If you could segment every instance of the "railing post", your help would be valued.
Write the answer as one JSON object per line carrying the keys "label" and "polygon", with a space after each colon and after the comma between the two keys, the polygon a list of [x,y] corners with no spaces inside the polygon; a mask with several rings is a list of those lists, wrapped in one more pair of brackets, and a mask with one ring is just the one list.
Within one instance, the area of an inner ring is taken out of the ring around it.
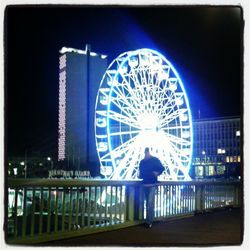
{"label": "railing post", "polygon": [[126,198],[127,210],[126,208],[127,213],[126,217],[128,221],[134,221],[134,206],[135,208],[134,204],[136,203],[134,203],[135,199],[135,187],[133,186],[129,186],[127,189]]}
{"label": "railing post", "polygon": [[202,212],[202,211],[204,208],[204,185],[200,184],[198,184],[197,186],[196,184],[195,200],[195,212],[198,213]]}
{"label": "railing post", "polygon": [[134,187],[135,192],[134,207],[134,220],[143,220],[144,200],[144,187],[141,185]]}
{"label": "railing post", "polygon": [[241,194],[241,190],[240,186],[236,184],[235,186],[234,184],[234,202],[233,206],[235,207],[239,207],[241,204],[241,198],[240,200]]}

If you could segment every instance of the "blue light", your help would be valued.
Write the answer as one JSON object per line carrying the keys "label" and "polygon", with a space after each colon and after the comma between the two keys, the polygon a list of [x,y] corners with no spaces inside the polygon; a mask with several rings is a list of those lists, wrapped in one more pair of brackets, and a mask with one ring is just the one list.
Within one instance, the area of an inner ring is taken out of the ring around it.
{"label": "blue light", "polygon": [[[126,52],[117,57],[109,66],[101,82],[96,103],[96,140],[97,144],[103,142],[103,134],[107,135],[106,143],[108,144],[108,150],[98,150],[102,173],[106,178],[115,179],[137,179],[139,161],[144,157],[144,147],[149,146],[153,154],[159,157],[165,167],[165,170],[159,179],[162,180],[189,180],[190,178],[188,174],[191,163],[193,148],[193,133],[191,112],[187,95],[184,86],[180,77],[173,65],[161,54],[155,50],[147,49],[140,49],[138,50]],[[108,99],[103,97],[103,91],[99,91],[109,87]],[[100,122],[105,118],[107,126],[105,130]],[[111,173],[107,170],[112,168]]]}

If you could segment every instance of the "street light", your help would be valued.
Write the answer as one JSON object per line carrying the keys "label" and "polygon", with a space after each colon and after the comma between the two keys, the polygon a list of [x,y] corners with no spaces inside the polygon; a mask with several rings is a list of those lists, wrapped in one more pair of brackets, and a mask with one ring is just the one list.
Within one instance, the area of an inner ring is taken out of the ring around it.
{"label": "street light", "polygon": [[53,161],[51,157],[47,157],[47,160],[51,162],[51,170],[53,170]]}
{"label": "street light", "polygon": [[24,169],[25,173],[24,171],[25,177],[26,179],[27,177],[27,166],[24,161],[20,162],[20,165],[23,166],[24,166]]}

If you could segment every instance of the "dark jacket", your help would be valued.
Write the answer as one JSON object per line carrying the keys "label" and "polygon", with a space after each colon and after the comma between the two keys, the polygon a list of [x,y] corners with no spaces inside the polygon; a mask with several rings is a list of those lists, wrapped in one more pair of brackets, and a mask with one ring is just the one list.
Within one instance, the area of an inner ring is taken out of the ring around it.
{"label": "dark jacket", "polygon": [[142,159],[139,165],[139,169],[140,173],[139,177],[142,179],[144,184],[152,184],[157,183],[157,176],[154,175],[153,171],[158,172],[159,172],[160,175],[163,172],[164,168],[161,163],[159,159],[153,156],[152,156],[148,159]]}

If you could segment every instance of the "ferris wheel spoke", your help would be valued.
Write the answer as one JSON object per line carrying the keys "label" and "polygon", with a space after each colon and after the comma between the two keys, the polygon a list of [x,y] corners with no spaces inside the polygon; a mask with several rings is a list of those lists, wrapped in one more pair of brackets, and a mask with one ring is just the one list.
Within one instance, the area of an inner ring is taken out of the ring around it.
{"label": "ferris wheel spoke", "polygon": [[112,159],[119,157],[126,152],[131,145],[132,145],[139,135],[137,135],[132,138],[128,140],[124,143],[120,145],[115,148],[110,150],[110,154]]}
{"label": "ferris wheel spoke", "polygon": [[137,166],[138,166],[137,168],[139,167],[139,163],[140,161],[144,156],[144,149],[142,145],[140,143],[141,138],[139,137],[138,136],[138,140],[134,143],[136,147],[134,148],[137,149],[133,151],[132,157],[130,161],[128,162],[127,163],[126,170],[127,168],[127,174],[126,176],[132,177],[132,175],[135,170],[128,166],[132,165]]}
{"label": "ferris wheel spoke", "polygon": [[[166,100],[167,100],[166,104],[164,101],[161,102],[161,109],[158,110],[160,110],[159,114],[161,117],[164,116],[168,116],[174,109],[176,105],[174,101],[173,96],[174,96],[172,92],[171,93],[169,96],[164,93],[166,96],[166,98],[162,100]],[[167,111],[169,112],[166,112]]]}
{"label": "ferris wheel spoke", "polygon": [[138,125],[135,121],[135,120],[132,119],[126,116],[124,116],[111,110],[108,113],[108,118],[121,123],[122,124],[130,126],[135,128],[140,129],[139,123]]}
{"label": "ferris wheel spoke", "polygon": [[[139,113],[138,112],[135,105],[129,101],[132,99],[128,97],[123,94],[118,88],[114,88],[113,91],[117,96],[115,97],[111,97],[110,101],[113,102],[118,105],[121,110],[125,108],[123,107],[126,107],[132,112],[135,114]],[[121,106],[120,103],[123,104],[125,105],[123,106]]]}
{"label": "ferris wheel spoke", "polygon": [[135,90],[136,89],[132,89],[130,85],[131,84],[127,84],[127,83],[123,85],[123,88],[126,89],[130,96],[129,100],[131,104],[136,110],[140,109],[141,105],[140,99],[139,99],[137,95],[136,97]]}
{"label": "ferris wheel spoke", "polygon": [[[135,136],[124,143],[120,145],[113,149],[112,149],[107,153],[101,157],[102,162],[103,161],[106,160],[111,159],[113,157],[115,158],[120,157],[125,151],[126,153],[127,148],[129,148],[129,145],[133,143],[134,139],[135,141],[137,136]],[[112,155],[112,156],[111,158],[111,153]]]}
{"label": "ferris wheel spoke", "polygon": [[136,119],[137,115],[133,113],[133,109],[132,111],[131,108],[127,106],[122,106],[122,101],[121,103],[119,99],[116,99],[112,98],[111,101],[115,106],[119,108],[119,109],[123,115],[126,114],[124,115],[130,118],[128,119],[133,119],[134,121],[135,123],[136,121]]}
{"label": "ferris wheel spoke", "polygon": [[[121,161],[116,167],[114,170],[114,177],[118,177],[117,178],[121,177],[121,173],[121,172],[125,172],[122,175],[127,174],[127,163],[131,162],[131,157],[136,151],[137,153],[137,147],[138,143],[137,143],[139,136],[138,136],[132,141],[130,141],[129,146],[124,144],[121,145],[123,145],[122,150],[122,152],[121,152],[124,156]],[[120,156],[117,157],[115,153],[113,156],[115,160],[117,158]],[[120,153],[119,155],[121,155]]]}
{"label": "ferris wheel spoke", "polygon": [[171,130],[176,131],[182,129],[190,129],[190,125],[177,125],[173,126],[169,125],[168,127],[165,127],[160,130],[162,130],[167,133],[170,133],[167,131],[173,131]]}
{"label": "ferris wheel spoke", "polygon": [[131,79],[135,85],[136,85],[137,81],[136,84],[133,79],[133,78],[130,77],[132,76],[128,74],[127,76],[129,79],[126,78],[126,76],[122,75],[121,75],[124,81],[123,84],[123,88],[127,88],[125,89],[129,92],[128,93],[132,94],[130,95],[133,96],[133,100],[139,105],[140,105],[140,102],[138,102],[137,97],[134,93],[134,89],[131,88],[131,81],[130,83]]}
{"label": "ferris wheel spoke", "polygon": [[183,163],[185,163],[188,159],[188,155],[182,147],[180,148],[183,144],[179,144],[178,146],[179,141],[175,142],[171,141],[167,135],[165,135],[162,137],[166,139],[162,141],[166,142],[164,144],[163,150],[166,150],[175,157],[172,158],[177,162],[178,162],[177,166],[184,166]]}
{"label": "ferris wheel spoke", "polygon": [[177,110],[173,110],[173,109],[172,107],[168,113],[163,115],[163,113],[161,116],[160,127],[163,128],[167,126],[168,126],[169,122],[170,124],[171,122],[179,117],[179,111]]}
{"label": "ferris wheel spoke", "polygon": [[140,133],[140,130],[136,130],[132,131],[128,130],[130,131],[125,131],[113,132],[109,133],[110,136],[114,136],[127,135],[137,134]]}
{"label": "ferris wheel spoke", "polygon": [[131,179],[132,177],[133,172],[135,171],[134,168],[129,167],[132,166],[136,166],[140,158],[142,158],[143,152],[142,154],[143,150],[141,148],[140,142],[140,138],[138,135],[137,140],[135,140],[126,153],[125,156],[119,164],[119,165],[116,170],[116,174],[120,175],[122,171],[122,178]]}
{"label": "ferris wheel spoke", "polygon": [[190,141],[183,139],[185,138],[178,137],[174,135],[170,134],[166,134],[166,136],[168,139],[169,140],[174,143],[181,145],[188,145],[188,147],[191,143]]}
{"label": "ferris wheel spoke", "polygon": [[141,84],[138,78],[138,73],[134,73],[136,74],[131,74],[131,79],[132,79],[135,86],[135,90],[137,93],[137,95],[135,95],[135,100],[136,98],[137,102],[141,108],[141,104],[146,102],[144,88],[145,86]]}

